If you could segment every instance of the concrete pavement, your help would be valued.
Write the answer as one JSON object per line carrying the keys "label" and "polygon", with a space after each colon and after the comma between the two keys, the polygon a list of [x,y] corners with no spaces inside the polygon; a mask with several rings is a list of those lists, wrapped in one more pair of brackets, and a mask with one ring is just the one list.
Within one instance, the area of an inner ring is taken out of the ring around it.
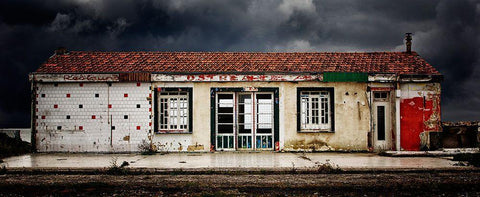
{"label": "concrete pavement", "polygon": [[166,169],[174,170],[177,169],[194,170],[203,169],[271,169],[314,168],[321,164],[328,163],[345,170],[352,169],[365,169],[370,170],[381,169],[412,169],[416,170],[439,169],[475,169],[471,167],[456,166],[457,161],[451,161],[451,157],[385,157],[370,153],[288,153],[254,152],[250,153],[240,152],[229,153],[223,152],[215,153],[175,153],[150,155],[130,154],[90,154],[49,153],[29,154],[21,156],[10,157],[3,159],[4,163],[0,163],[8,169],[101,169],[110,167],[115,159],[119,166],[123,161],[129,162],[129,168]]}

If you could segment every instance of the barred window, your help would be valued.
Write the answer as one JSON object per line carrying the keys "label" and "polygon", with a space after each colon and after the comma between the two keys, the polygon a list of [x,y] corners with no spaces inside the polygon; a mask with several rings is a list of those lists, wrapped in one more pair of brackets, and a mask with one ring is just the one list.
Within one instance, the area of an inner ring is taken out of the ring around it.
{"label": "barred window", "polygon": [[329,132],[333,131],[332,124],[333,126],[333,110],[332,103],[333,89],[321,88],[304,88],[305,90],[300,89],[298,92],[298,98],[299,105],[298,105],[299,131],[310,132],[328,131]]}
{"label": "barred window", "polygon": [[158,126],[159,132],[190,132],[190,128],[189,120],[190,122],[190,117],[189,94],[191,94],[187,91],[162,91],[158,93]]}

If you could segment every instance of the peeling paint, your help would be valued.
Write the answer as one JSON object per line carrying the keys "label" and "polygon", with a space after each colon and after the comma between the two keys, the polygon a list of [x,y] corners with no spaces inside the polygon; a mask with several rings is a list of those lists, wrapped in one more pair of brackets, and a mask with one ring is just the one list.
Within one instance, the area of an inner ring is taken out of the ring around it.
{"label": "peeling paint", "polygon": [[38,82],[105,82],[109,81],[110,82],[119,81],[119,74],[33,74],[35,75],[31,75],[31,78]]}
{"label": "peeling paint", "polygon": [[435,132],[441,130],[440,123],[441,119],[440,100],[440,85],[436,82],[431,84],[414,84],[402,85],[402,92],[406,92],[405,97],[403,94],[400,102],[401,126],[401,149],[415,151],[429,146],[428,132]]}

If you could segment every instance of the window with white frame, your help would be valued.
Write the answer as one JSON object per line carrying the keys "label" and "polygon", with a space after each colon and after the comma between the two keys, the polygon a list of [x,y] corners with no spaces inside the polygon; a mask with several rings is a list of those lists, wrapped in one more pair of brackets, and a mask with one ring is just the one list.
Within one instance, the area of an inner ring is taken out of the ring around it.
{"label": "window with white frame", "polygon": [[157,118],[158,116],[157,125],[157,132],[164,133],[180,133],[191,132],[190,124],[191,120],[190,114],[191,93],[188,89],[184,88],[178,88],[173,91],[170,89],[162,90],[157,92]]}
{"label": "window with white frame", "polygon": [[333,121],[334,117],[333,110],[333,99],[332,101],[333,93],[333,88],[298,88],[298,110],[298,130],[301,132],[333,132]]}

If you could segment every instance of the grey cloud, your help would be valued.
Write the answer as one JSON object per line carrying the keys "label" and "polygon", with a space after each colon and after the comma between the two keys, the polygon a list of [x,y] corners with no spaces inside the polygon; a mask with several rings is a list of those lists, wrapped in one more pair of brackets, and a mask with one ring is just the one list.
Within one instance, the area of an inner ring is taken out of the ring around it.
{"label": "grey cloud", "polygon": [[70,22],[70,17],[66,14],[57,13],[56,17],[55,18],[48,29],[49,31],[53,31],[52,32],[65,30],[69,26]]}
{"label": "grey cloud", "polygon": [[107,28],[110,33],[110,35],[114,37],[122,33],[129,25],[126,20],[125,18],[118,18],[112,25],[107,27]]}

